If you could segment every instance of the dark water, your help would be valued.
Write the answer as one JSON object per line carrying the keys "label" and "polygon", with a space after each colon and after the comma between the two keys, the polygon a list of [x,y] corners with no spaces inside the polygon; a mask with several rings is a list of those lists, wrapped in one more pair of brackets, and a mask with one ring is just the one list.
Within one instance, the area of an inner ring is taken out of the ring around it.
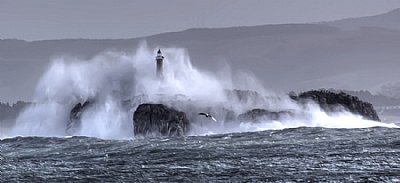
{"label": "dark water", "polygon": [[66,181],[75,182],[254,182],[296,182],[300,181],[321,182],[363,182],[367,181],[386,182],[400,182],[400,129],[382,128],[348,129],[304,128],[291,129],[257,132],[241,133],[206,136],[129,140],[106,140],[84,137],[60,138],[28,137],[22,137],[0,140],[0,182],[62,182]]}

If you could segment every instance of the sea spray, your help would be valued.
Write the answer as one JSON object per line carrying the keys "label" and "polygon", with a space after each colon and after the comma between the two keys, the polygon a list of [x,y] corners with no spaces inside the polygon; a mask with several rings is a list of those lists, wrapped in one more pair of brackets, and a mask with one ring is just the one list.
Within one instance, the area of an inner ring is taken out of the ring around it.
{"label": "sea spray", "polygon": [[[144,102],[155,103],[162,103],[183,110],[189,115],[193,126],[190,134],[195,135],[234,132],[253,131],[299,127],[300,126],[342,128],[359,128],[375,126],[397,127],[392,125],[364,120],[360,117],[346,112],[328,115],[317,106],[311,107],[300,106],[286,95],[275,94],[265,89],[255,77],[247,73],[232,74],[228,66],[223,68],[216,74],[199,70],[192,65],[185,49],[179,48],[161,48],[165,57],[164,78],[160,80],[156,78],[155,58],[156,48],[152,49],[148,48],[146,44],[142,44],[134,54],[129,54],[122,52],[107,52],[94,57],[89,60],[83,60],[64,58],[59,58],[52,61],[49,69],[45,72],[37,86],[34,100],[36,104],[29,107],[18,116],[15,126],[9,135],[13,136],[17,135],[54,136],[77,135],[90,136],[104,138],[125,138],[133,135],[133,123],[132,118],[133,112],[139,104]],[[305,115],[298,115],[293,118],[286,118],[273,121],[267,120],[257,123],[251,121],[237,122],[232,126],[225,124],[225,117],[228,110],[238,115],[254,108],[262,108],[274,111],[286,110]],[[79,128],[71,134],[66,133],[66,125],[70,119],[70,112],[74,105],[88,100],[94,101],[94,105],[83,112]],[[227,96],[227,91],[231,91],[236,88],[247,90],[255,90],[260,97],[251,97],[245,101]],[[212,113],[216,113],[217,123],[212,123],[207,119],[196,116],[198,111],[205,109]],[[132,101],[128,107],[122,104],[126,101]]]}
{"label": "sea spray", "polygon": [[98,102],[98,104],[84,112],[81,118],[82,123],[79,129],[74,135],[85,136],[97,137],[109,139],[113,139],[128,138],[133,136],[133,123],[129,123],[132,119],[128,112],[122,108],[121,104],[114,98],[109,96],[102,102]]}

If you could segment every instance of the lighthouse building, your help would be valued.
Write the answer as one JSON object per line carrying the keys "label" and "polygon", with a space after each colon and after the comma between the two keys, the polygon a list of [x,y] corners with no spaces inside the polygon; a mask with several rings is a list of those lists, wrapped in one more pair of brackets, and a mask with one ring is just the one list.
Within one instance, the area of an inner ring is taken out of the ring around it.
{"label": "lighthouse building", "polygon": [[164,56],[162,54],[161,50],[159,49],[157,53],[156,60],[156,75],[158,79],[162,79],[163,77],[163,62]]}

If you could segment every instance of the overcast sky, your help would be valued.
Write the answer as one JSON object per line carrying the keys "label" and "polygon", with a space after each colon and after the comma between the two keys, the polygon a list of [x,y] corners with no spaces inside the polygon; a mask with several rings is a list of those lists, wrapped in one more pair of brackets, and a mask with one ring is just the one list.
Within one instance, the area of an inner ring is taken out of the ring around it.
{"label": "overcast sky", "polygon": [[145,0],[141,1],[131,0],[0,0],[0,39],[9,38],[14,38],[28,40],[58,39],[67,38],[133,38],[165,32],[178,31],[196,27],[223,27],[268,24],[314,22],[340,19],[350,17],[358,17],[379,14],[400,7],[400,0],[195,0]]}

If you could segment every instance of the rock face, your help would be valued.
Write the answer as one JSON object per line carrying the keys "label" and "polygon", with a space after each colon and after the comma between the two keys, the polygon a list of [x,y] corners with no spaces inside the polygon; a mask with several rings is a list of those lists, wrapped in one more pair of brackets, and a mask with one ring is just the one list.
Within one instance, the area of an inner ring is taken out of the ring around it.
{"label": "rock face", "polygon": [[337,112],[339,107],[343,107],[352,113],[360,115],[366,119],[376,121],[380,121],[379,117],[374,109],[372,104],[362,101],[357,97],[349,95],[343,92],[336,93],[331,91],[325,90],[313,90],[302,93],[297,96],[289,96],[293,99],[300,102],[304,102],[310,99],[314,101],[319,104],[321,108],[327,112]]}
{"label": "rock face", "polygon": [[238,120],[242,122],[246,121],[249,122],[259,122],[265,120],[278,120],[283,118],[292,117],[293,115],[294,114],[288,111],[282,111],[274,112],[263,109],[253,109],[249,111],[238,116]]}
{"label": "rock face", "polygon": [[185,113],[176,110],[168,107],[162,104],[140,104],[134,113],[133,117],[134,127],[134,135],[144,135],[167,136],[181,136],[185,134],[189,131],[189,122],[187,118]]}
{"label": "rock face", "polygon": [[70,134],[76,129],[79,128],[81,121],[80,123],[81,116],[84,111],[85,110],[92,105],[93,102],[89,101],[85,101],[83,104],[79,103],[74,106],[71,110],[68,123],[67,124],[67,133]]}

